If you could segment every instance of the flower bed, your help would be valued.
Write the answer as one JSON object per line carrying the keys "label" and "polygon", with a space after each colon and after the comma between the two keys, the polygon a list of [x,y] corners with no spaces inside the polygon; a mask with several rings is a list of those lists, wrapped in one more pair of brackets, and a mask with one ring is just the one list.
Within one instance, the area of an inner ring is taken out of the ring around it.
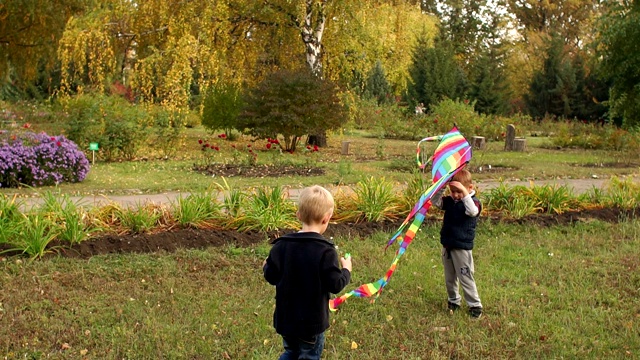
{"label": "flower bed", "polygon": [[9,187],[30,186],[34,187],[55,185],[64,182],[78,182],[84,180],[89,170],[89,162],[83,152],[79,150],[76,144],[63,136],[51,136],[44,133],[37,134],[29,132],[18,134],[3,134],[5,138],[0,138],[0,187]]}

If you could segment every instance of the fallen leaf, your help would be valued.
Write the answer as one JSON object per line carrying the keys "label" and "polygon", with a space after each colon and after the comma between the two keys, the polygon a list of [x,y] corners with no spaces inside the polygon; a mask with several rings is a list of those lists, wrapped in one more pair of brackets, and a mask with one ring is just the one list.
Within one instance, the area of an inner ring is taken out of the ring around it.
{"label": "fallen leaf", "polygon": [[387,321],[391,321],[393,320],[393,316],[389,315],[387,315],[386,318]]}
{"label": "fallen leaf", "polygon": [[80,351],[80,354],[83,356],[88,354],[88,350],[86,349],[84,349]]}
{"label": "fallen leaf", "polygon": [[63,343],[61,346],[61,350],[67,350],[71,348],[71,346],[67,343]]}
{"label": "fallen leaf", "polygon": [[354,350],[358,348],[358,344],[354,341],[352,341],[351,345],[351,349]]}

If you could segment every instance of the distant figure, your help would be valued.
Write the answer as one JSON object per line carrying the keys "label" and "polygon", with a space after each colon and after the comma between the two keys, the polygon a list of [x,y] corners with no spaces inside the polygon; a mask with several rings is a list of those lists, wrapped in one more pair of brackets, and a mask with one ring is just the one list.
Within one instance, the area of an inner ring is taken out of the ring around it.
{"label": "distant figure", "polygon": [[299,232],[285,235],[275,240],[268,257],[263,264],[264,279],[276,287],[276,305],[273,319],[276,332],[282,336],[284,349],[279,359],[321,359],[325,338],[324,333],[329,326],[329,305],[330,293],[339,293],[350,281],[352,262],[350,257],[340,257],[341,269],[338,262],[338,254],[333,243],[322,236],[326,229],[333,214],[334,200],[330,192],[324,188],[316,185],[302,190],[299,196],[297,216],[303,226]]}
{"label": "distant figure", "polygon": [[418,115],[423,115],[424,113],[425,108],[423,103],[419,103],[421,104],[416,105],[415,110],[415,114]]}

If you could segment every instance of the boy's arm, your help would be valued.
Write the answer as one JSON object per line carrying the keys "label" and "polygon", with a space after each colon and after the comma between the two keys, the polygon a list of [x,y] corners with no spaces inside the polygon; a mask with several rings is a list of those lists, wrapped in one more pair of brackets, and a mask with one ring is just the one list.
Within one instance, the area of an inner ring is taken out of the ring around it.
{"label": "boy's arm", "polygon": [[277,284],[281,277],[280,271],[274,262],[272,257],[273,253],[270,253],[269,257],[264,261],[263,266],[263,274],[266,281],[273,285]]}
{"label": "boy's arm", "polygon": [[465,207],[465,212],[468,216],[473,217],[475,217],[479,215],[480,209],[480,205],[473,199],[471,194],[469,194],[462,198],[462,201]]}
{"label": "boy's arm", "polygon": [[323,276],[327,290],[331,293],[336,294],[343,290],[350,281],[351,273],[348,269],[344,268],[341,269],[338,264],[338,257],[337,253],[333,248],[325,254],[323,265]]}
{"label": "boy's arm", "polygon": [[437,207],[440,209],[442,209],[443,201],[442,203],[442,198],[445,191],[445,189],[444,187],[439,190],[432,196],[431,201],[432,205]]}

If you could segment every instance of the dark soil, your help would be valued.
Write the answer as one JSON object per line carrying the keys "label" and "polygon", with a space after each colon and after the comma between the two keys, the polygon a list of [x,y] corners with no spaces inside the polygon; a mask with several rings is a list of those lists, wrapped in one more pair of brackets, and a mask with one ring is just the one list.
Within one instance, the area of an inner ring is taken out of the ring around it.
{"label": "dark soil", "polygon": [[617,169],[617,168],[621,169],[628,168],[637,168],[640,164],[633,162],[603,162],[599,163],[595,163],[577,164],[571,164],[575,167],[598,168],[612,168]]}
{"label": "dark soil", "polygon": [[325,173],[324,169],[318,167],[291,165],[268,165],[264,164],[251,166],[246,165],[226,164],[212,164],[208,165],[194,165],[194,171],[202,173],[206,175],[213,176],[234,177],[234,176],[253,177],[271,177],[294,176],[311,176],[322,175]]}
{"label": "dark soil", "polygon": [[[244,232],[206,229],[194,229],[188,228],[149,234],[125,235],[103,235],[93,238],[71,247],[61,247],[57,249],[60,256],[76,258],[88,258],[95,255],[121,253],[146,253],[162,251],[172,252],[179,248],[203,248],[230,245],[246,247],[274,239],[281,235],[294,230],[285,230],[269,232],[251,231]],[[482,217],[480,221],[486,221],[545,226],[564,225],[595,220],[616,223],[626,218],[635,218],[640,212],[640,208],[633,210],[626,210],[615,208],[607,208],[568,212],[561,214],[537,214],[518,219],[505,218],[498,214],[492,214]],[[326,237],[346,236],[363,238],[378,232],[392,232],[398,229],[403,219],[396,221],[389,221],[377,223],[366,222],[356,223],[343,223],[331,224],[325,233]],[[439,218],[425,218],[425,223],[440,222]]]}

